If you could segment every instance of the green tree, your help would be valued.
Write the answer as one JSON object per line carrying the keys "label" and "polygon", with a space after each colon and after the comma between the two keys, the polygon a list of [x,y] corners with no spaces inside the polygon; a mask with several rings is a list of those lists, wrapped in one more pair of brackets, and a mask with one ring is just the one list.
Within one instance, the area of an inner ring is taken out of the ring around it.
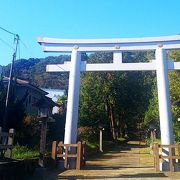
{"label": "green tree", "polygon": [[[180,71],[170,71],[169,74],[169,81],[171,97],[172,109],[173,119],[174,137],[176,142],[179,142],[180,140],[180,123],[178,122],[178,118],[180,118],[180,106],[174,102],[180,101]],[[168,56],[169,54],[169,59],[171,59],[176,62],[180,62],[180,50],[175,50],[173,51],[169,51]]]}
{"label": "green tree", "polygon": [[[180,140],[180,125],[177,120],[179,118],[180,112],[180,107],[179,107],[173,102],[180,100],[180,72],[178,71],[169,71],[169,84],[171,100],[172,107],[173,125],[174,130],[175,140],[178,141]],[[158,106],[157,89],[156,80],[154,80],[154,83],[152,91],[153,95],[151,99],[150,98],[150,103],[145,115],[145,122],[146,126],[149,126],[150,123],[153,119],[157,127],[159,127],[159,115]],[[180,61],[180,52],[179,50],[175,50],[173,51],[169,51],[168,54],[169,59],[171,59],[174,61]]]}
{"label": "green tree", "polygon": [[[82,126],[89,126],[93,124],[97,127],[98,123],[103,123],[111,132],[113,139],[117,139],[117,136],[124,135],[127,130],[131,133],[136,130],[138,122],[143,122],[144,118],[144,114],[149,103],[149,98],[152,96],[151,91],[151,87],[153,83],[154,73],[150,72],[93,72],[91,73],[83,73],[81,77],[81,82],[79,120],[80,120],[79,125]],[[135,54],[130,53],[124,54],[125,62],[145,62],[153,58],[153,53],[147,53],[140,52]],[[112,62],[112,53],[95,53],[88,58],[88,63],[100,63],[104,62],[108,63]]]}

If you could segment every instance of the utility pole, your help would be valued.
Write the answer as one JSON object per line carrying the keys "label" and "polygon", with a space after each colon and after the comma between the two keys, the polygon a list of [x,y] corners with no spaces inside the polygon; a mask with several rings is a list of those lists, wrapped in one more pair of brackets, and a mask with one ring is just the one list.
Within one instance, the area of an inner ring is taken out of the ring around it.
{"label": "utility pole", "polygon": [[6,124],[8,112],[8,107],[10,92],[11,86],[13,75],[14,61],[15,63],[16,58],[17,50],[19,42],[19,36],[17,33],[14,38],[15,42],[15,47],[13,55],[13,57],[12,61],[9,75],[9,79],[7,89],[7,91],[5,105],[5,109],[3,121],[3,127],[6,131]]}

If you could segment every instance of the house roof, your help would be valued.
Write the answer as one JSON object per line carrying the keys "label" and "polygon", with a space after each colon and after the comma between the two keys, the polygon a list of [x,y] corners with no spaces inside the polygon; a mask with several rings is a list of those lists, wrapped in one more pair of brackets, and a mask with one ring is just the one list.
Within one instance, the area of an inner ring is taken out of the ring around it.
{"label": "house roof", "polygon": [[[17,77],[16,81],[17,83],[22,84],[29,84],[29,82],[24,80],[18,79]],[[9,81],[9,77],[5,77],[4,75],[3,80],[4,81]],[[15,80],[15,78],[12,79]]]}
{"label": "house roof", "polygon": [[[24,86],[32,89],[39,92],[43,95],[37,102],[32,105],[37,106],[42,106],[43,108],[43,104],[44,105],[48,107],[52,107],[57,106],[55,107],[60,107],[60,105],[54,102],[51,98],[46,96],[48,94],[50,94],[48,92],[44,91],[44,90],[37,87],[31,84],[27,81],[23,80],[16,78],[18,79],[13,78],[14,82],[15,80],[19,86]],[[10,81],[9,80],[9,77],[3,77],[3,81],[6,82]]]}
{"label": "house roof", "polygon": [[[37,91],[45,95],[46,95],[49,93],[45,91],[29,83],[29,81],[22,80],[17,78],[17,79],[14,78],[12,79],[18,83],[18,85],[23,86],[25,86],[29,88]],[[9,81],[9,77],[3,77],[3,81],[8,82]]]}

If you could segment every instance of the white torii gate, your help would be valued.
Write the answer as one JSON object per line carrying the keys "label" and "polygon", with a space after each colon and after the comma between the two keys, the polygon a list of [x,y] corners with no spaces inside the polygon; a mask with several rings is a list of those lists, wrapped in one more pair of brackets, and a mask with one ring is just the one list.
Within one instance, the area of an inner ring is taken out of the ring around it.
{"label": "white torii gate", "polygon": [[[46,70],[48,72],[63,72],[67,71],[70,72],[69,79],[68,99],[67,104],[67,110],[65,130],[65,136],[64,143],[67,144],[76,143],[77,139],[77,131],[78,109],[79,101],[80,79],[80,72],[83,71],[148,71],[155,70],[157,75],[158,98],[159,106],[160,119],[161,141],[162,144],[169,145],[174,143],[173,137],[172,118],[170,96],[169,90],[168,75],[168,70],[180,70],[180,62],[174,62],[167,59],[166,50],[176,49],[180,49],[180,34],[175,36],[150,37],[142,38],[136,38],[104,39],[65,39],[47,38],[39,37],[38,41],[42,46],[44,52],[71,52],[71,62],[66,62],[65,64],[47,65]],[[155,50],[155,60],[145,63],[122,63],[122,52],[129,51],[137,51],[140,50]],[[81,52],[96,52],[98,51],[109,52],[113,52],[113,63],[88,64],[87,62],[81,60]]]}

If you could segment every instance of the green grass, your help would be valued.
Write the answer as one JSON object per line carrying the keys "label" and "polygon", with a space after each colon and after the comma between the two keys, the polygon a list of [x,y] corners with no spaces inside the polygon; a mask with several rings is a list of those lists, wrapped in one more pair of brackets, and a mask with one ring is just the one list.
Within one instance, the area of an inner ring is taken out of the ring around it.
{"label": "green grass", "polygon": [[88,160],[89,159],[96,157],[99,157],[105,153],[108,147],[109,150],[110,147],[114,147],[114,142],[110,141],[103,141],[103,148],[104,152],[100,152],[99,149],[99,142],[95,141],[91,142],[90,141],[86,141],[86,152],[88,156]]}
{"label": "green grass", "polygon": [[99,146],[100,145],[96,142],[91,142],[87,141],[86,144],[86,148],[87,152],[92,152],[98,150]]}
{"label": "green grass", "polygon": [[126,138],[120,137],[116,139],[121,142],[127,141],[126,140]]}
{"label": "green grass", "polygon": [[24,159],[38,157],[39,155],[39,151],[35,150],[33,150],[29,148],[26,146],[15,145],[12,151],[12,158],[15,159]]}

